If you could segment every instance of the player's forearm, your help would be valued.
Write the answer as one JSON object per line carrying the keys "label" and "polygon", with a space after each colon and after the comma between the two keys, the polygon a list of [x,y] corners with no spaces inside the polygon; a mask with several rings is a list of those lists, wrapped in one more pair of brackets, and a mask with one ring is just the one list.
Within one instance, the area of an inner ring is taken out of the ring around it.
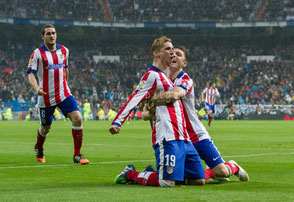
{"label": "player's forearm", "polygon": [[205,94],[201,93],[201,98],[203,102],[204,99],[204,95]]}
{"label": "player's forearm", "polygon": [[183,97],[180,93],[171,91],[165,91],[167,92],[162,92],[154,96],[153,97],[151,100],[152,103],[156,106],[164,105],[170,103],[172,103],[179,99]]}
{"label": "player's forearm", "polygon": [[67,67],[65,70],[65,77],[67,83],[68,81],[69,75],[69,71]]}
{"label": "player's forearm", "polygon": [[34,91],[38,92],[38,90],[39,86],[37,82],[34,74],[32,73],[31,72],[28,76],[28,79],[31,86],[34,90]]}

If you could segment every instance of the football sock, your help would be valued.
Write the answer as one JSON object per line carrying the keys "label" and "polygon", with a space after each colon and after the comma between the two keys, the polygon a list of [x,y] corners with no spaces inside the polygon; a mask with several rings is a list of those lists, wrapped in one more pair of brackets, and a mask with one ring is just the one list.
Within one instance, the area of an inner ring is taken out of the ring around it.
{"label": "football sock", "polygon": [[72,126],[72,133],[74,141],[74,156],[78,155],[79,153],[80,155],[80,151],[82,146],[83,135],[83,131],[82,126],[78,127],[76,126]]}
{"label": "football sock", "polygon": [[215,176],[211,170],[212,169],[205,169],[204,174],[205,172],[205,179],[206,181],[211,178],[214,178]]}
{"label": "football sock", "polygon": [[157,172],[150,172],[144,171],[146,172],[129,171],[127,174],[127,179],[133,182],[139,183],[140,184],[144,186],[155,186],[159,187],[160,186],[159,181],[157,177]]}
{"label": "football sock", "polygon": [[231,175],[233,175],[239,172],[239,167],[237,165],[229,163],[230,162],[225,162],[224,164],[228,166],[231,170]]}
{"label": "football sock", "polygon": [[43,149],[44,141],[45,143],[46,137],[48,135],[44,135],[41,130],[41,128],[39,128],[37,132],[37,140],[36,147],[40,149]]}
{"label": "football sock", "polygon": [[208,115],[208,124],[209,126],[212,120],[212,116],[210,115]]}

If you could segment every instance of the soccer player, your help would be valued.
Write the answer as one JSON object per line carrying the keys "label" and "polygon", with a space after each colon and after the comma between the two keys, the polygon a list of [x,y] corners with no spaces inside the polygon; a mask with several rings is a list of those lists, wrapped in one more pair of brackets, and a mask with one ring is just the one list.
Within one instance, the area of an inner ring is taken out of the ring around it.
{"label": "soccer player", "polygon": [[[173,82],[175,86],[174,90],[161,93],[156,95],[151,98],[151,105],[153,104],[157,105],[166,104],[167,100],[169,102],[173,102],[181,98],[184,108],[184,112],[186,123],[187,131],[194,146],[200,156],[210,168],[205,170],[205,174],[206,180],[213,178],[227,180],[226,178],[230,177],[231,175],[235,175],[242,181],[248,181],[249,179],[247,172],[234,161],[224,162],[219,152],[213,142],[207,131],[202,123],[199,119],[196,113],[194,103],[194,93],[193,80],[182,69],[187,66],[188,60],[188,52],[184,47],[180,46],[174,48],[176,59],[171,63],[170,68],[170,78]],[[145,120],[152,118],[152,114],[147,114],[148,106],[147,104],[144,108],[143,115]]]}
{"label": "soccer player", "polygon": [[[173,103],[156,107],[155,119],[152,132],[152,144],[155,152],[157,172],[151,171],[136,172],[133,165],[128,165],[115,179],[115,183],[122,184],[129,182],[139,183],[142,185],[162,187],[174,187],[177,181],[184,181],[184,175],[189,184],[196,184],[203,185],[205,182],[205,177],[203,167],[199,156],[192,144],[186,132],[182,102],[178,100]],[[175,87],[164,71],[168,70],[171,62],[175,57],[172,42],[169,38],[164,36],[155,39],[152,45],[153,63],[142,78],[137,88],[122,107],[113,121],[109,131],[113,134],[119,133],[121,126],[134,108],[139,104],[147,99],[150,95],[156,91],[166,91],[171,90]]]}
{"label": "soccer player", "polygon": [[[203,90],[201,94],[202,100],[205,104],[207,111],[208,123],[209,128],[211,123],[211,122],[213,118],[215,111],[215,103],[216,97],[220,97],[220,94],[217,88],[216,89],[216,84],[213,82],[211,81],[207,83],[207,87]],[[205,94],[205,98],[204,100],[204,96]]]}
{"label": "soccer player", "polygon": [[[83,134],[82,117],[77,103],[75,99],[72,95],[67,83],[69,74],[68,65],[69,50],[65,47],[56,43],[57,35],[55,27],[50,24],[42,26],[41,37],[45,43],[33,51],[32,55],[31,55],[27,70],[29,83],[38,95],[38,103],[40,119],[40,127],[37,131],[37,141],[34,148],[36,153],[36,160],[39,162],[45,163],[45,159],[43,145],[50,130],[53,119],[53,114],[56,107],[60,109],[64,115],[72,121],[72,133],[74,141],[74,149],[73,162],[79,164],[88,164],[89,162],[80,152],[82,145]],[[38,83],[36,79],[36,74],[38,78]]]}

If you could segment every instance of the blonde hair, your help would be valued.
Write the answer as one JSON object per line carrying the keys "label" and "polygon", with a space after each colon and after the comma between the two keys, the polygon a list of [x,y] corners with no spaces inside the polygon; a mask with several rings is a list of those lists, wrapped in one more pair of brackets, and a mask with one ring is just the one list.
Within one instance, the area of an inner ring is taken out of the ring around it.
{"label": "blonde hair", "polygon": [[156,38],[153,43],[151,49],[152,53],[152,55],[154,50],[159,51],[160,51],[161,48],[165,42],[172,42],[172,41],[171,39],[166,37],[167,36],[161,36],[160,38]]}

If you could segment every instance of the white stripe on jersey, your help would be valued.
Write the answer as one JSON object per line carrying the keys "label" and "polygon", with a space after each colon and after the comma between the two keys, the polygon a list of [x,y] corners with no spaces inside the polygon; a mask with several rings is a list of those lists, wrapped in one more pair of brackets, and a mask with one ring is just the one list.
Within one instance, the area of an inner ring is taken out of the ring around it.
{"label": "white stripe on jersey", "polygon": [[204,139],[211,139],[206,129],[202,123],[199,119],[195,109],[194,100],[195,99],[194,92],[193,81],[183,70],[173,82],[175,86],[177,86],[181,87],[185,89],[187,93],[186,94],[182,99],[183,107],[184,105],[186,123],[187,131],[189,135],[192,142],[194,143],[200,141]]}

